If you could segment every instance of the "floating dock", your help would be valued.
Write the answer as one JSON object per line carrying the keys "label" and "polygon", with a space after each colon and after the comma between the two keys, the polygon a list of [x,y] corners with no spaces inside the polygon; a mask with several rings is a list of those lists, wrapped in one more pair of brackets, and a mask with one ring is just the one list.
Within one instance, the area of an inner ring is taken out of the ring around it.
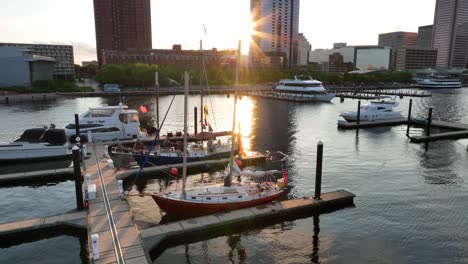
{"label": "floating dock", "polygon": [[343,122],[338,122],[338,128],[343,129],[351,129],[366,128],[377,127],[388,126],[392,126],[408,124],[409,121],[405,118],[401,118],[403,119],[388,120],[380,121],[371,121],[373,122],[367,121],[362,121],[358,123],[356,122],[347,122],[343,120]]}
{"label": "floating dock", "polygon": [[48,101],[55,100],[61,97],[61,96],[55,93],[35,93],[33,94],[16,94],[4,95],[0,95],[0,104],[18,103],[27,102],[33,102]]}
{"label": "floating dock", "polygon": [[189,236],[199,233],[203,233],[208,234],[220,228],[224,228],[229,229],[230,226],[237,225],[244,225],[254,221],[258,223],[266,219],[271,220],[276,218],[279,221],[284,221],[284,217],[297,220],[298,216],[306,217],[333,209],[338,209],[353,206],[354,194],[340,189],[339,191],[321,194],[322,199],[317,200],[312,197],[307,197],[277,202],[265,205],[205,216],[184,220],[142,230],[141,233],[145,246],[148,251],[152,251],[159,245],[166,240],[178,240],[180,244]]}
{"label": "floating dock", "polygon": [[37,171],[7,174],[0,175],[0,184],[4,184],[23,181],[43,179],[45,178],[49,179],[54,178],[72,178],[73,174],[73,168],[62,168],[60,169],[54,169]]}
{"label": "floating dock", "polygon": [[86,211],[80,211],[60,215],[45,217],[37,218],[15,222],[6,223],[0,224],[0,237],[4,235],[8,235],[13,233],[24,232],[56,226],[66,225],[86,229],[87,226]]}

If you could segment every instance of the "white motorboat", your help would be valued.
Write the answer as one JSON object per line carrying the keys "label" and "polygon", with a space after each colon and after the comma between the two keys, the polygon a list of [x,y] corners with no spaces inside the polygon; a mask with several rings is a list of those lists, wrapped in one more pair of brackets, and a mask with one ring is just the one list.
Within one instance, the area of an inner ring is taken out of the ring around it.
{"label": "white motorboat", "polygon": [[[402,117],[400,112],[393,111],[393,108],[398,106],[400,101],[398,97],[393,97],[389,99],[383,98],[377,101],[372,101],[368,104],[361,106],[360,111],[360,121],[373,121],[392,120],[401,119]],[[357,121],[357,117],[358,113],[357,111],[347,111],[349,112],[344,112],[339,115],[347,121]]]}
{"label": "white motorboat", "polygon": [[[92,141],[109,141],[121,139],[135,139],[141,136],[144,136],[140,129],[139,116],[138,111],[132,109],[128,109],[128,106],[124,105],[121,103],[117,106],[106,106],[90,108],[88,111],[80,115],[79,119],[80,133],[82,142],[86,142],[88,140],[87,135],[88,130],[92,133]],[[75,124],[71,123],[65,127],[65,133],[70,142],[75,142],[76,135]]]}
{"label": "white motorboat", "polygon": [[65,158],[71,154],[67,140],[63,129],[47,128],[34,128],[25,130],[21,137],[14,141],[8,144],[0,144],[0,162],[6,162],[10,163],[31,160],[43,160],[59,158]]}
{"label": "white motorboat", "polygon": [[431,78],[416,79],[417,85],[417,87],[424,89],[438,89],[457,88],[461,88],[462,84],[461,80],[457,79],[450,79],[442,77],[429,77]]}
{"label": "white motorboat", "polygon": [[335,94],[327,92],[320,81],[316,80],[309,76],[294,76],[294,79],[281,79],[275,87],[275,91],[279,96],[295,97],[313,100],[330,102],[335,96]]}

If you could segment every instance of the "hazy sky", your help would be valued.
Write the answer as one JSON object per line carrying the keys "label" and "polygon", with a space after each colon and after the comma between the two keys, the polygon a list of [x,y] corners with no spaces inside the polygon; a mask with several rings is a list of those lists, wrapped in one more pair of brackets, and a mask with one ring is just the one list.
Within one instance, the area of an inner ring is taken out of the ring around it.
{"label": "hazy sky", "polygon": [[[299,31],[304,33],[314,48],[330,48],[334,42],[346,42],[351,45],[377,44],[379,33],[398,31],[417,31],[418,26],[432,24],[436,0],[300,0],[300,22]],[[183,49],[197,49],[200,37],[204,39],[204,48],[218,47],[218,49],[235,48],[240,37],[243,41],[243,52],[248,53],[248,37],[251,31],[250,14],[250,0],[151,0],[153,48],[171,48],[173,44],[182,44]],[[96,59],[93,0],[1,0],[0,19],[0,42],[15,42],[69,44],[74,45],[75,63],[81,64],[82,60]],[[203,23],[208,33],[204,34]]]}

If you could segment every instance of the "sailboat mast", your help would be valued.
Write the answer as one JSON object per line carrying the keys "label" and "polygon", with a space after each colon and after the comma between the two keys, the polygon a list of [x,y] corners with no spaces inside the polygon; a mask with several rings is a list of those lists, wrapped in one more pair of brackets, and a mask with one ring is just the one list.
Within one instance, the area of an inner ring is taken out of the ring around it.
{"label": "sailboat mast", "polygon": [[202,79],[203,73],[203,55],[202,44],[202,40],[200,40],[200,96],[201,100],[200,111],[201,132],[203,132],[204,128],[203,127],[204,118],[203,120],[204,113],[203,96],[203,82],[202,84],[203,77]]}
{"label": "sailboat mast", "polygon": [[236,63],[235,82],[234,106],[233,113],[232,138],[231,143],[230,164],[230,170],[228,176],[225,178],[224,183],[224,187],[228,187],[232,185],[232,178],[233,166],[235,150],[235,127],[236,121],[237,101],[238,97],[239,79],[240,64],[241,54],[241,40],[239,40],[238,44],[237,61]]}
{"label": "sailboat mast", "polygon": [[185,192],[186,187],[187,167],[187,146],[188,124],[187,126],[188,120],[188,99],[189,79],[189,75],[187,71],[185,71],[184,76],[185,89],[184,104],[184,129],[183,150],[183,169],[182,194],[182,198],[186,199],[186,190]]}

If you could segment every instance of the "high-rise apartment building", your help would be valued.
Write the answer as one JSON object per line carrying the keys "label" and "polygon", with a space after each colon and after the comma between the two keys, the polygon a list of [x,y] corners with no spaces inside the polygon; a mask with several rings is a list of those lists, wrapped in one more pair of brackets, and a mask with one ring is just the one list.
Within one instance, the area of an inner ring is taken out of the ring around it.
{"label": "high-rise apartment building", "polygon": [[432,47],[437,50],[437,67],[445,68],[460,67],[467,67],[468,47],[468,0],[437,0],[436,4],[433,29]]}
{"label": "high-rise apartment building", "polygon": [[250,54],[251,60],[253,64],[269,64],[273,66],[286,67],[291,67],[297,64],[298,45],[297,40],[299,24],[299,0],[251,0],[251,16],[253,20],[255,33],[252,37],[253,41],[251,43]]}
{"label": "high-rise apartment building", "polygon": [[102,65],[102,50],[125,50],[130,48],[137,49],[152,49],[151,22],[151,17],[150,0],[94,0],[94,8],[97,52],[99,65]]}
{"label": "high-rise apartment building", "polygon": [[393,32],[389,33],[379,34],[378,46],[388,46],[394,48],[399,48],[412,46],[416,44],[417,38],[417,33],[413,32]]}
{"label": "high-rise apartment building", "polygon": [[421,26],[418,28],[418,32],[416,46],[420,47],[421,48],[430,48],[433,46],[432,45],[433,25],[429,25],[425,26]]}

